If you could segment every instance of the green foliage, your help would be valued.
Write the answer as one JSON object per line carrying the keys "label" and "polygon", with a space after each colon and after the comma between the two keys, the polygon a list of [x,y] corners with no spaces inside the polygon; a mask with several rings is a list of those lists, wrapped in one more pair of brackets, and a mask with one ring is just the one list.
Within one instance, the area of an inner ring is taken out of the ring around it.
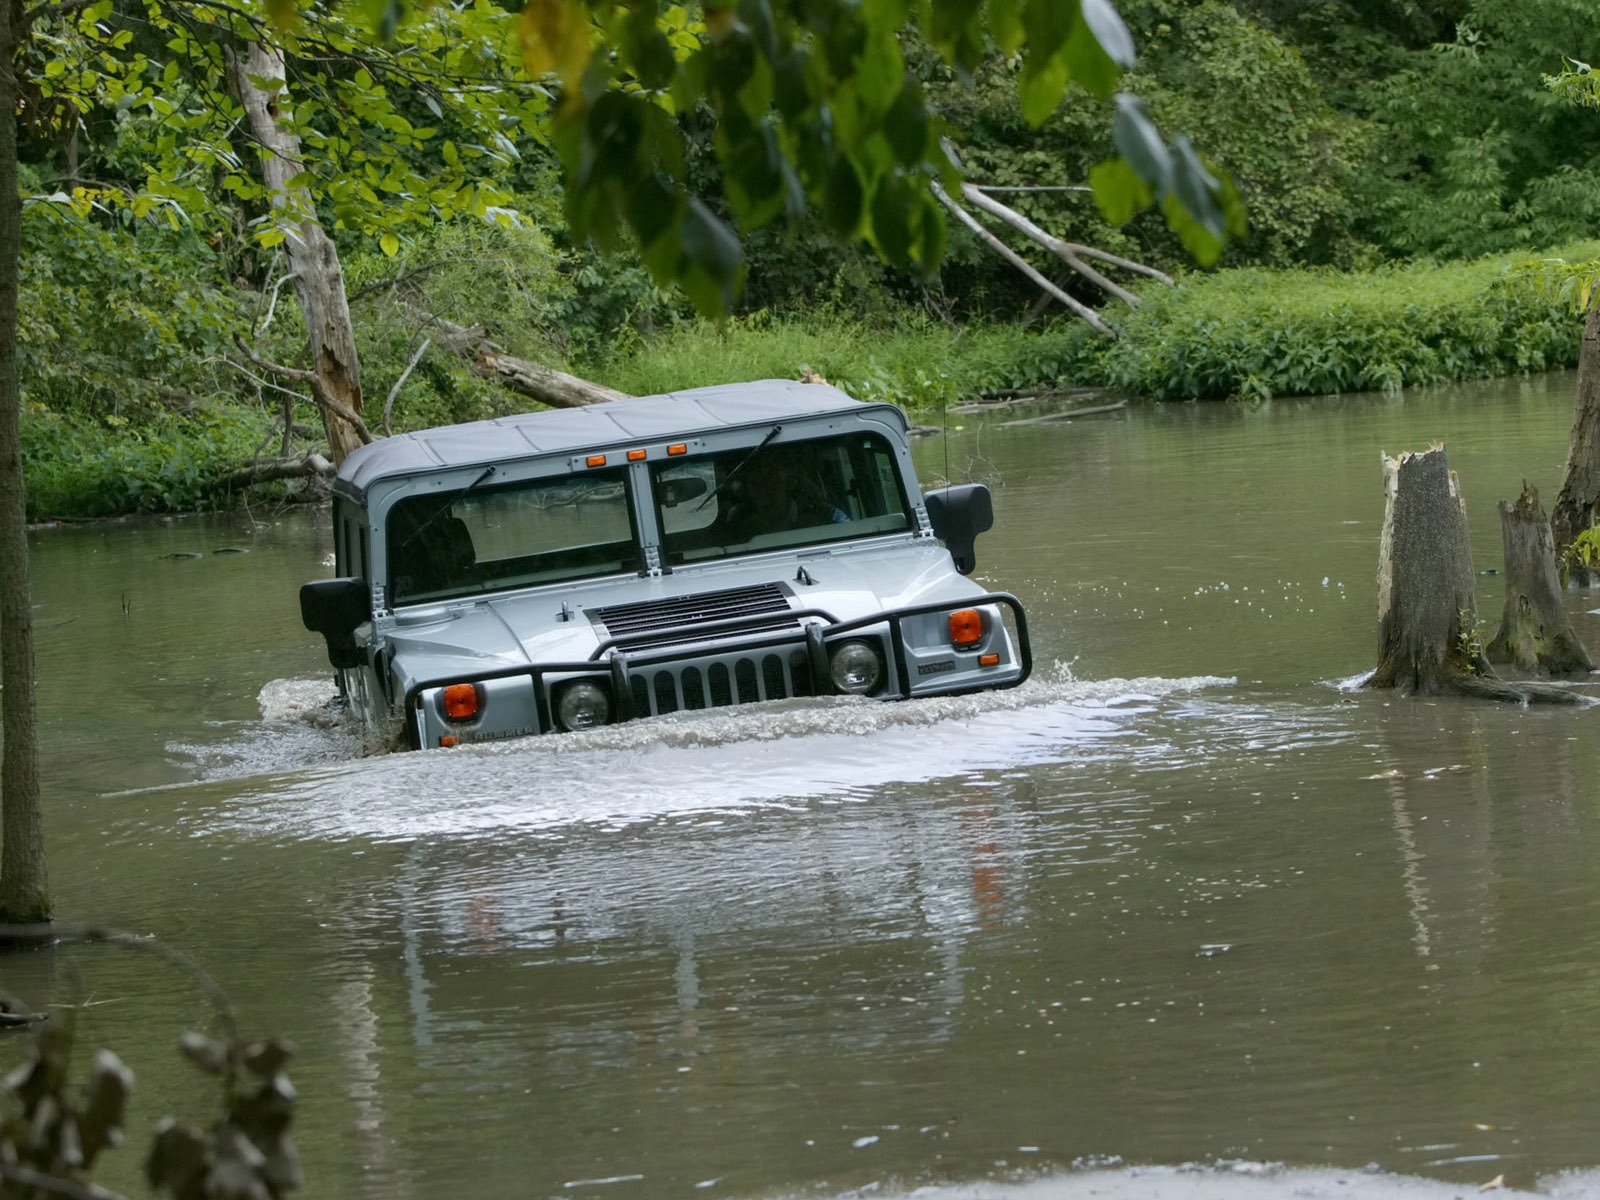
{"label": "green foliage", "polygon": [[232,330],[242,327],[247,298],[219,281],[215,252],[190,229],[132,221],[132,227],[114,230],[83,222],[57,204],[41,201],[24,207],[18,353],[25,394],[34,403],[85,416],[127,418],[173,403],[189,403],[231,387],[218,364]]}
{"label": "green foliage", "polygon": [[1349,257],[1353,208],[1349,185],[1371,137],[1362,122],[1331,108],[1298,50],[1219,0],[1204,0],[1197,4],[1133,4],[1128,9],[1146,56],[1130,82],[1162,124],[1185,129],[1211,160],[1227,166],[1249,211],[1249,233],[1231,249],[1231,257],[1273,266],[1325,262]]}
{"label": "green foliage", "polygon": [[1558,563],[1561,585],[1566,588],[1570,579],[1575,573],[1586,579],[1593,578],[1600,570],[1600,526],[1595,526],[1580,532],[1560,553]]}
{"label": "green foliage", "polygon": [[1562,367],[1576,362],[1579,321],[1566,301],[1530,281],[1518,260],[1493,259],[1441,267],[1420,266],[1345,273],[1240,269],[1189,279],[1175,290],[1147,289],[1145,305],[1122,320],[1121,338],[1104,353],[1104,382],[1136,395],[1166,400],[1308,394],[1383,389]]}
{"label": "green foliage", "polygon": [[[726,221],[686,187],[688,153],[677,115],[705,104],[713,115],[714,149],[732,219],[745,233],[811,207],[836,236],[866,241],[890,264],[926,275],[943,259],[946,236],[944,214],[926,184],[937,178],[954,188],[956,173],[939,142],[944,128],[918,77],[907,71],[905,44],[915,33],[961,76],[970,76],[989,52],[991,36],[1006,53],[1020,54],[1015,79],[1022,114],[1038,126],[1057,108],[1072,82],[1103,97],[1133,60],[1132,38],[1107,0],[1018,5],[1012,0],[941,0],[916,8],[891,4],[842,7],[820,0],[751,0],[708,8],[700,26],[678,6],[608,0],[533,0],[523,12],[523,52],[530,72],[555,74],[562,83],[554,137],[566,169],[566,217],[573,236],[612,245],[627,228],[657,283],[678,282],[701,311],[718,314],[731,308],[745,264],[740,239]],[[1181,139],[1168,145],[1132,99],[1119,99],[1114,135],[1119,156],[1132,170],[1096,184],[1155,203],[1195,254],[1212,259],[1239,217],[1232,195]]]}
{"label": "green foliage", "polygon": [[1600,49],[1600,31],[1590,5],[1568,0],[1470,0],[1449,34],[1432,46],[1393,58],[1393,71],[1370,71],[1355,89],[1355,103],[1371,112],[1380,133],[1369,166],[1356,178],[1354,195],[1366,231],[1381,248],[1393,254],[1468,257],[1589,236],[1600,221],[1600,172],[1592,165],[1600,154],[1600,125],[1539,85],[1541,76],[1561,66],[1565,56],[1592,58]]}
{"label": "green foliage", "polygon": [[[302,215],[283,197],[270,197],[255,168],[234,141],[244,114],[233,94],[232,65],[248,42],[271,42],[285,57],[293,92],[276,97],[278,119],[306,148],[305,162],[291,186],[307,188],[324,224],[365,235],[392,253],[413,229],[463,214],[513,224],[502,180],[519,159],[548,104],[546,91],[517,73],[517,16],[490,4],[419,7],[392,31],[395,41],[375,39],[361,13],[245,0],[236,5],[96,0],[86,5],[55,5],[46,0],[23,48],[24,107],[36,137],[81,128],[74,145],[83,158],[75,175],[110,181],[91,185],[76,181],[63,198],[85,217],[97,207],[165,220],[173,229],[196,222],[206,229],[228,226],[237,212],[262,249],[282,243]],[[268,8],[290,25],[279,29],[266,19]]]}
{"label": "green foliage", "polygon": [[186,418],[164,415],[136,424],[64,417],[34,406],[25,411],[21,438],[27,483],[27,510],[31,519],[53,516],[88,517],[135,512],[192,511],[211,503],[215,483],[269,444],[272,435],[267,415],[237,406],[216,407]]}

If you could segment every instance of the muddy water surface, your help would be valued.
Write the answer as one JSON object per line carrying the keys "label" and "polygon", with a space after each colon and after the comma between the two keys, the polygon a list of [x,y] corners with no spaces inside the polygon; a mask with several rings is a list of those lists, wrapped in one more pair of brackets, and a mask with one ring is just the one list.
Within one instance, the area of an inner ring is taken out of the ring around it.
{"label": "muddy water surface", "polygon": [[[308,1193],[328,1197],[834,1195],[869,1188],[939,1197],[1461,1195],[1493,1179],[1559,1196],[1600,1195],[1600,709],[1553,712],[1366,695],[1347,686],[1375,654],[1375,573],[1382,500],[1379,454],[1446,441],[1467,495],[1479,568],[1500,565],[1496,504],[1530,479],[1553,497],[1564,459],[1573,383],[1559,376],[1413,395],[1128,411],[1074,422],[1014,424],[1037,411],[951,416],[952,434],[917,444],[923,478],[986,479],[1000,526],[979,543],[979,575],[1028,603],[1039,673],[1013,693],[908,705],[796,702],[446,753],[360,757],[360,740],[327,711],[322,649],[299,625],[295,587],[327,570],[322,515],[303,512],[40,533],[33,541],[52,877],[59,913],[151,933],[200,960],[237,999],[245,1025],[293,1039]],[[41,1003],[79,1001],[86,1040],[115,1046],[140,1075],[134,1143],[163,1111],[195,1112],[195,1081],[172,1049],[181,1030],[210,1020],[203,996],[182,976],[128,952],[78,949],[5,961],[3,987]],[[1600,594],[1572,594],[1578,632],[1600,650]],[[104,1181],[138,1194],[136,1151],[126,1149]],[[1480,577],[1484,619],[1499,617],[1499,577]]]}

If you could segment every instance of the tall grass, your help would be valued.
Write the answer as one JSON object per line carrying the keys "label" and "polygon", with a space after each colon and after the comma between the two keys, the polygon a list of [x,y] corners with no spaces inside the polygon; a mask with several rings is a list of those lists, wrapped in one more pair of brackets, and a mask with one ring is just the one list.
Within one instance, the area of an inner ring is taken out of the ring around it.
{"label": "tall grass", "polygon": [[882,326],[832,317],[778,318],[763,314],[722,324],[695,322],[677,328],[628,359],[613,363],[604,371],[604,382],[627,393],[642,395],[726,382],[764,378],[796,378],[809,369],[860,400],[888,400],[911,410],[930,411],[946,403],[1011,388],[1032,388],[1077,375],[1097,336],[1085,327],[1068,321],[1042,323],[1036,326],[976,325],[958,329],[920,317]]}

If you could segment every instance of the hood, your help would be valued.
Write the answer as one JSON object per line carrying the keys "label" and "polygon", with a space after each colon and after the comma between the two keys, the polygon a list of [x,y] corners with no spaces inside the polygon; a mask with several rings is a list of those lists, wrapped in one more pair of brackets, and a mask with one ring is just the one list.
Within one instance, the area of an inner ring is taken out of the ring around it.
{"label": "hood", "polygon": [[479,673],[537,663],[586,661],[606,639],[649,628],[678,636],[705,621],[724,617],[812,610],[824,612],[841,622],[923,602],[981,597],[985,590],[952,570],[948,552],[928,539],[884,546],[831,548],[797,555],[791,551],[681,567],[667,575],[645,578],[628,576],[512,593],[402,614],[388,632],[395,669],[408,682]]}

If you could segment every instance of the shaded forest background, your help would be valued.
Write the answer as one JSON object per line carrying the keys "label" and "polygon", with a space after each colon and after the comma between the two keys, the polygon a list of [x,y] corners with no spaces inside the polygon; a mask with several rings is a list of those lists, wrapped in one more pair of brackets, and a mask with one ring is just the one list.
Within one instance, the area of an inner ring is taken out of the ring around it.
{"label": "shaded forest background", "polygon": [[[632,393],[813,370],[859,395],[924,408],[978,395],[1093,383],[1165,399],[1374,388],[1567,365],[1576,360],[1581,319],[1547,259],[1591,259],[1600,225],[1600,119],[1551,95],[1542,77],[1600,57],[1600,25],[1578,0],[1459,0],[1435,4],[1363,0],[1127,0],[1119,6],[1141,54],[1126,84],[1162,127],[1183,131],[1236,182],[1248,205],[1249,234],[1229,245],[1217,271],[1204,275],[1155,213],[1112,226],[1084,187],[1091,168],[1112,154],[1108,103],[1077,92],[1038,130],[1022,119],[1012,61],[995,59],[968,82],[913,45],[906,54],[958,143],[970,178],[1050,232],[1164,269],[1178,287],[1144,281],[1142,309],[1108,301],[1039,249],[1021,250],[1039,270],[1101,312],[1121,337],[1109,341],[1051,306],[1032,283],[953,222],[949,254],[933,277],[901,274],[804,216],[749,232],[744,292],[730,322],[705,324],[680,294],[660,290],[628,251],[602,256],[566,233],[554,151],[530,136],[498,175],[523,219],[514,225],[457,217],[383,247],[371,235],[337,229],[365,377],[368,425],[396,430],[485,417],[529,406],[432,341],[417,312],[483,332],[509,353]],[[56,136],[25,130],[21,150],[24,203],[20,344],[30,511],[35,517],[194,508],[218,501],[240,463],[315,448],[321,433],[312,405],[240,359],[234,337],[245,332],[270,360],[293,362],[306,340],[279,255],[251,237],[248,205],[213,204],[190,220],[123,207],[75,209],[65,201],[74,186],[138,188],[156,114],[100,111]],[[690,111],[691,176],[702,196],[721,195],[709,119]]]}

